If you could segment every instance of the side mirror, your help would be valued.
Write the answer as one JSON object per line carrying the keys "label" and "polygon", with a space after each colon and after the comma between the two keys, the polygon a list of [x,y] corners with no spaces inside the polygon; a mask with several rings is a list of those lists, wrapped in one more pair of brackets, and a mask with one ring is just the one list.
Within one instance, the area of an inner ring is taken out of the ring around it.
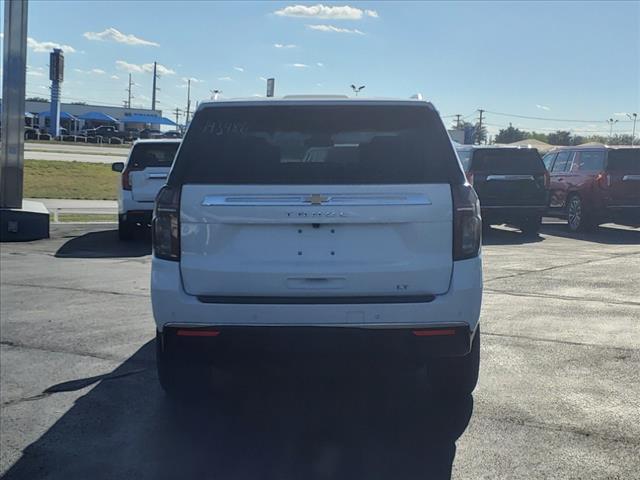
{"label": "side mirror", "polygon": [[117,172],[122,172],[124,169],[124,162],[114,162],[116,163],[112,163],[111,167],[112,171]]}

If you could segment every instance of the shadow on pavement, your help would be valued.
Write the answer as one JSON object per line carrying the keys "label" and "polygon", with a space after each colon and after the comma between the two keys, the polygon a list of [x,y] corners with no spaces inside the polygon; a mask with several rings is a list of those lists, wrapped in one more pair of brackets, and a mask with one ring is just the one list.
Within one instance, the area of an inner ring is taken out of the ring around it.
{"label": "shadow on pavement", "polygon": [[250,381],[244,380],[222,396],[203,399],[199,404],[178,407],[169,403],[158,387],[153,360],[154,342],[149,342],[136,353],[74,404],[47,432],[25,449],[22,456],[5,475],[5,480],[46,478],[63,479],[243,479],[445,479],[450,477],[456,449],[455,442],[468,426],[473,407],[472,396],[456,402],[437,401],[414,380],[352,378],[347,381],[330,380],[330,371],[324,379],[297,374],[294,381],[287,375],[276,379],[263,376]]}
{"label": "shadow on pavement", "polygon": [[525,234],[518,230],[503,227],[498,227],[483,228],[483,234],[482,243],[484,245],[513,245],[535,243],[545,240],[539,235]]}
{"label": "shadow on pavement", "polygon": [[118,231],[114,230],[96,231],[87,233],[70,239],[59,248],[55,255],[57,258],[106,258],[139,257],[149,255],[151,251],[150,234],[148,229],[139,229],[133,241],[123,242],[118,239]]}
{"label": "shadow on pavement", "polygon": [[593,232],[577,233],[571,232],[566,224],[559,224],[547,224],[543,225],[541,232],[548,235],[602,244],[613,245],[640,245],[640,229],[624,228],[617,228],[614,226],[599,226]]}

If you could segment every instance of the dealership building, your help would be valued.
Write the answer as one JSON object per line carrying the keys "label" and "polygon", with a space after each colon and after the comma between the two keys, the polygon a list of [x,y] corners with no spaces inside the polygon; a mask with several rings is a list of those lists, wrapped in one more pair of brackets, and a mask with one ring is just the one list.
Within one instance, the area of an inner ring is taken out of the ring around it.
{"label": "dealership building", "polygon": [[[162,111],[142,108],[133,108],[71,103],[60,103],[60,124],[70,132],[77,132],[86,128],[93,128],[100,125],[113,125],[122,131],[133,129],[141,130],[146,128],[150,128],[162,130],[167,129],[174,129],[178,126],[169,119],[162,116]],[[27,124],[42,128],[49,126],[50,101],[34,101],[26,100],[25,105],[25,115]]]}

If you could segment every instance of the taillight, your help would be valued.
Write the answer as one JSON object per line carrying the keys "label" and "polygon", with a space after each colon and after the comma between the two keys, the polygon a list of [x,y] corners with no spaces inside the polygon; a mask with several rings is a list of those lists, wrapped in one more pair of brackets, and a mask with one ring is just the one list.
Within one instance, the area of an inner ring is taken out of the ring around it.
{"label": "taillight", "polygon": [[482,224],[480,206],[479,200],[475,191],[468,183],[463,185],[452,185],[453,211],[453,260],[461,260],[471,258],[477,256],[479,252],[481,240]]}
{"label": "taillight", "polygon": [[474,183],[474,175],[472,171],[470,171],[466,173],[466,177],[467,181],[470,185],[473,185]]}
{"label": "taillight", "polygon": [[610,175],[603,171],[598,173],[595,178],[596,181],[600,187],[607,187],[611,186],[611,179]]}
{"label": "taillight", "polygon": [[166,260],[178,261],[180,258],[180,223],[179,219],[180,211],[180,188],[176,188],[165,184],[157,195],[154,209],[152,225],[152,238],[154,255],[158,258]]}
{"label": "taillight", "polygon": [[138,171],[143,169],[141,168],[136,168],[132,165],[127,164],[121,175],[122,183],[122,189],[128,191],[132,190],[130,175],[131,171]]}

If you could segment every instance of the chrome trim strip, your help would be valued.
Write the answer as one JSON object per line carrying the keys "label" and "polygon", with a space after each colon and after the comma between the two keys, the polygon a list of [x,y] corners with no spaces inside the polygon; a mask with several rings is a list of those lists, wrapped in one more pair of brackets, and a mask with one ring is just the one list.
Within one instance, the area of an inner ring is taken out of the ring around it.
{"label": "chrome trim strip", "polygon": [[517,206],[513,205],[497,206],[485,206],[481,205],[481,209],[505,209],[520,208],[524,208],[528,209],[537,208],[543,209],[548,208],[546,205],[523,205]]}
{"label": "chrome trim strip", "polygon": [[496,180],[512,181],[521,180],[534,180],[534,176],[532,175],[488,175],[486,178],[487,181]]}
{"label": "chrome trim strip", "polygon": [[635,181],[640,181],[640,175],[624,175],[622,179],[624,181],[634,180]]}
{"label": "chrome trim strip", "polygon": [[[306,194],[276,195],[208,195],[203,198],[201,206],[375,206],[398,205],[431,205],[432,203],[426,194],[398,194],[363,194],[359,195],[345,194],[312,195]],[[316,203],[314,200],[321,196],[323,201]]]}
{"label": "chrome trim strip", "polygon": [[166,179],[168,175],[165,173],[149,173],[148,175],[147,173],[147,178],[152,179]]}
{"label": "chrome trim strip", "polygon": [[637,205],[609,205],[605,208],[625,208],[640,209],[640,204],[635,204]]}

